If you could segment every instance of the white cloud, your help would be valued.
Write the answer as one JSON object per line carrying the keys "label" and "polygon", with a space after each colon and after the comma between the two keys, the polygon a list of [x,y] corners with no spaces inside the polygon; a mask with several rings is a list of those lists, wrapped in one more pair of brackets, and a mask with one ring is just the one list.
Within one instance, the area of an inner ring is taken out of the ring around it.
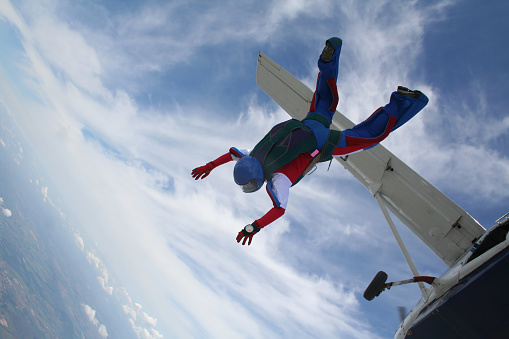
{"label": "white cloud", "polygon": [[142,318],[140,320],[144,323],[153,327],[155,327],[157,324],[157,319],[154,318],[149,316],[149,315],[142,311],[142,307],[140,304],[136,303],[135,302],[136,311],[139,316],[138,318]]}
{"label": "white cloud", "polygon": [[97,326],[98,322],[98,321],[95,316],[96,311],[94,310],[89,306],[84,304],[85,305],[82,305],[84,311],[89,319],[93,324]]}
{"label": "white cloud", "polygon": [[98,328],[98,332],[102,339],[103,338],[107,338],[108,336],[107,330],[105,326],[105,325],[99,323],[99,321],[96,316],[96,311],[89,306],[90,305],[82,304],[82,306],[83,310],[92,324]]}
{"label": "white cloud", "polygon": [[98,331],[100,336],[103,338],[109,337],[108,336],[107,330],[105,325],[101,324],[98,327]]}
{"label": "white cloud", "polygon": [[12,213],[9,209],[4,208],[0,207],[4,216],[9,217],[11,217]]}
{"label": "white cloud", "polygon": [[[99,276],[97,277],[98,281],[101,286],[105,291],[108,295],[112,295],[113,291],[113,287],[112,286],[108,286],[108,279],[107,275],[105,276]],[[106,273],[108,272],[103,272]]]}
{"label": "white cloud", "polygon": [[157,330],[153,329],[148,329],[137,326],[133,319],[129,319],[129,321],[136,335],[141,339],[162,339],[163,337]]}
{"label": "white cloud", "polygon": [[149,316],[149,315],[142,311],[142,306],[137,303],[133,303],[131,299],[128,296],[125,290],[124,291],[126,294],[129,304],[123,305],[123,309],[125,313],[129,316],[129,321],[134,331],[138,336],[140,338],[163,338],[163,336],[154,328],[157,323],[157,319]]}
{"label": "white cloud", "polygon": [[48,187],[42,187],[41,190],[41,192],[44,198],[44,200],[45,202],[48,197]]}
{"label": "white cloud", "polygon": [[74,235],[75,241],[79,249],[82,251],[84,250],[84,242],[82,238],[79,234],[75,233]]}
{"label": "white cloud", "polygon": [[[11,217],[12,216],[12,212],[8,209],[1,206],[0,207],[0,209],[3,215],[7,217]],[[2,197],[0,197],[0,205],[2,204],[3,204],[4,201]]]}
{"label": "white cloud", "polygon": [[98,281],[100,285],[104,290],[107,294],[112,295],[113,291],[113,287],[109,285],[109,274],[103,263],[101,259],[96,256],[91,252],[87,252],[86,257],[90,264],[92,264],[100,275],[97,278]]}
{"label": "white cloud", "polygon": [[95,268],[99,268],[100,260],[100,259],[96,257],[93,253],[89,252],[87,252],[86,257],[90,264],[92,264]]}

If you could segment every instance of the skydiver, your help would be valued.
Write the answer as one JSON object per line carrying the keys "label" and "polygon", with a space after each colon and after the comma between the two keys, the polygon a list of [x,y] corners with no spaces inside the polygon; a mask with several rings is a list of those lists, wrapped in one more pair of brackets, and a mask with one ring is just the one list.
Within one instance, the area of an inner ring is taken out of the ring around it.
{"label": "skydiver", "polygon": [[319,73],[315,90],[308,115],[301,121],[292,119],[274,126],[264,138],[252,150],[232,148],[226,153],[205,165],[192,170],[192,175],[195,180],[206,178],[214,168],[231,161],[236,161],[233,174],[235,183],[240,186],[245,193],[257,192],[267,181],[266,190],[274,205],[265,215],[244,227],[238,234],[236,240],[243,245],[251,243],[253,236],[266,226],[281,217],[286,211],[290,187],[298,183],[316,162],[328,161],[335,156],[343,156],[373,147],[384,139],[392,132],[409,120],[427,105],[428,99],[422,92],[399,86],[397,90],[391,94],[389,103],[375,111],[368,119],[352,128],[340,132],[329,129],[339,101],[337,89],[338,66],[342,43],[341,38],[333,37],[328,40],[318,60]]}

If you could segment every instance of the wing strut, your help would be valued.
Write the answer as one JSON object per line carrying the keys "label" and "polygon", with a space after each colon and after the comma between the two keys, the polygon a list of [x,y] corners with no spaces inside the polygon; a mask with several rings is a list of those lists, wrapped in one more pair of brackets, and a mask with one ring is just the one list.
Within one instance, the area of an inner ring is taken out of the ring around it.
{"label": "wing strut", "polygon": [[[401,250],[414,277],[420,276],[414,263],[400,235],[381,198],[379,192],[376,192],[374,196],[381,209],[392,232]],[[423,300],[427,301],[428,297],[428,293],[426,288],[422,282],[417,282],[423,296]]]}

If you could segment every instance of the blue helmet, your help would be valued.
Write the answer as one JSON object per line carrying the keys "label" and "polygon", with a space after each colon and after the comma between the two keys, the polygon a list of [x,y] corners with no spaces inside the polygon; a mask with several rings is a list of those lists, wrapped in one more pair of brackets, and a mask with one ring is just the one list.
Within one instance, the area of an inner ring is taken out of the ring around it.
{"label": "blue helmet", "polygon": [[235,183],[238,185],[242,186],[242,190],[246,193],[254,192],[258,190],[263,186],[264,182],[264,175],[262,166],[258,159],[254,157],[250,156],[245,156],[240,158],[235,165],[233,174]]}

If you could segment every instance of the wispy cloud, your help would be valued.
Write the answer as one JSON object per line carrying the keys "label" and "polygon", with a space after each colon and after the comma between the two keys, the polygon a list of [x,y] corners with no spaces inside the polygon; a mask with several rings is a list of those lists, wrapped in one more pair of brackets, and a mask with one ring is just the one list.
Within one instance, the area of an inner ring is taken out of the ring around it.
{"label": "wispy cloud", "polygon": [[122,307],[134,331],[138,336],[140,338],[155,338],[153,339],[164,338],[155,328],[157,324],[157,319],[150,317],[146,312],[142,311],[142,307],[139,303],[134,303],[127,293],[126,289],[121,289],[120,293],[124,293],[124,301],[127,301]]}
{"label": "wispy cloud", "polygon": [[[146,313],[147,312],[142,311],[142,307],[139,303],[133,302],[127,291],[124,287],[118,286],[114,287],[110,281],[108,271],[102,260],[90,251],[86,250],[83,238],[78,233],[74,233],[74,238],[77,245],[85,254],[88,261],[96,270],[100,274],[97,277],[97,281],[106,293],[111,296],[114,295],[119,300],[122,305],[122,308],[128,317],[128,320],[132,327],[133,331],[137,334],[139,338],[162,338],[162,335],[156,330],[157,320]],[[84,306],[85,310],[96,326],[98,321],[95,318],[95,312],[85,305]],[[101,333],[101,326],[98,327]]]}

